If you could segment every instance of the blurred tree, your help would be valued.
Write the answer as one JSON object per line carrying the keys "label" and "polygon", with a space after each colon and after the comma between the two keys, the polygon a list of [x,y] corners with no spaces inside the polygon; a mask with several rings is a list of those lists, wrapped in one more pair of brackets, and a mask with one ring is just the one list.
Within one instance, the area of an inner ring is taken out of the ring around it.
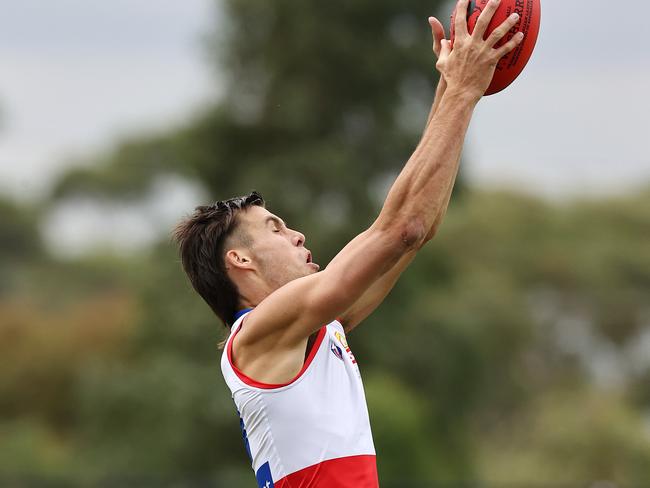
{"label": "blurred tree", "polygon": [[[623,315],[620,330],[600,327],[598,295],[616,275],[622,298],[614,290],[606,303],[616,307],[622,301],[637,310],[647,310],[648,252],[643,243],[650,193],[624,199],[554,207],[527,196],[472,191],[453,208],[437,239],[424,250],[379,311],[349,338],[364,374],[382,481],[388,486],[405,486],[407,481],[465,482],[558,480],[559,466],[575,451],[565,481],[604,476],[617,481],[644,479],[650,449],[642,425],[642,409],[648,408],[647,355],[640,349],[648,315],[641,313],[632,323]],[[204,479],[243,487],[251,480],[234,407],[219,377],[217,343],[221,338],[220,326],[188,286],[172,246],[165,240],[148,252],[121,261],[100,256],[64,263],[33,262],[23,294],[0,301],[0,353],[8,365],[0,370],[0,450],[7,453],[0,474],[22,474],[30,465],[39,476],[89,481],[117,474],[142,480]],[[598,350],[607,344],[627,380],[615,383],[615,394],[598,382]],[[585,350],[577,349],[571,325],[578,312],[589,335],[578,339],[596,341]],[[603,221],[603,208],[625,209],[625,217],[595,229],[591,221]],[[626,265],[614,260],[603,273],[603,265],[617,248]],[[414,479],[404,480],[405,467]]]}
{"label": "blurred tree", "polygon": [[509,486],[529,483],[532,479],[544,486],[583,486],[585,482],[610,481],[620,486],[644,486],[650,478],[650,440],[643,426],[643,418],[623,403],[617,394],[600,394],[577,389],[572,391],[560,391],[539,399],[539,403],[525,415],[513,420],[510,426],[502,432],[491,436],[484,446],[481,458],[485,479],[493,483]]}
{"label": "blurred tree", "polygon": [[229,0],[225,2],[226,20],[219,23],[208,43],[208,51],[226,85],[222,99],[179,132],[127,142],[97,165],[70,171],[56,186],[53,195],[59,199],[79,192],[137,198],[159,172],[174,171],[200,181],[216,199],[257,189],[269,198],[271,207],[291,223],[308,231],[317,231],[319,250],[334,249],[363,227],[376,212],[388,178],[394,176],[409,157],[424,126],[437,79],[427,19],[443,2],[418,0],[399,2],[359,0],[329,4]]}
{"label": "blurred tree", "polygon": [[6,199],[0,199],[0,260],[25,260],[41,253],[41,247],[37,224],[38,220],[38,216],[34,210],[20,206]]}
{"label": "blurred tree", "polygon": [[38,217],[34,210],[22,207],[6,199],[0,198],[0,299],[6,294],[11,292],[19,286],[21,281],[21,274],[30,260],[41,260],[43,250],[40,241],[37,224]]}

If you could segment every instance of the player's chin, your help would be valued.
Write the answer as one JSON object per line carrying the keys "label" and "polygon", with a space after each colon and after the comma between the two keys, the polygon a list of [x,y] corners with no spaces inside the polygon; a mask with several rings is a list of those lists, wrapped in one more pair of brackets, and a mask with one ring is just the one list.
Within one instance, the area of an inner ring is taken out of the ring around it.
{"label": "player's chin", "polygon": [[306,263],[309,270],[309,274],[312,274],[319,271],[320,267],[319,265],[313,262],[308,262],[310,263]]}

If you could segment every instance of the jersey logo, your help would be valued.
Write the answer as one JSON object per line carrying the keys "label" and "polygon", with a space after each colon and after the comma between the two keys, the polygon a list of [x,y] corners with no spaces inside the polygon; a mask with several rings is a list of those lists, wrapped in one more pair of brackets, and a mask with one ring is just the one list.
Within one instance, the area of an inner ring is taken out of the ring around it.
{"label": "jersey logo", "polygon": [[271,473],[269,462],[267,462],[259,468],[256,474],[256,478],[258,483],[258,488],[274,488],[274,485]]}
{"label": "jersey logo", "polygon": [[335,332],[335,336],[344,347],[344,348],[348,348],[348,345],[346,339],[339,331]]}
{"label": "jersey logo", "polygon": [[331,340],[330,341],[330,349],[332,352],[338,359],[343,360],[342,350]]}
{"label": "jersey logo", "polygon": [[356,364],[356,360],[347,343],[346,338],[342,334],[337,331],[335,335],[338,340],[344,348],[349,357],[353,364]]}

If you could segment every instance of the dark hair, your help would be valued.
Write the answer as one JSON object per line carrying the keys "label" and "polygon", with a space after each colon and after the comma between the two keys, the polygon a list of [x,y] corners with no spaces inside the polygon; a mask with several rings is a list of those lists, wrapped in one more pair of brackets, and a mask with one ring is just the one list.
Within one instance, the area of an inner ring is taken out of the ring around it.
{"label": "dark hair", "polygon": [[182,265],[194,288],[227,327],[231,327],[237,310],[239,297],[238,289],[226,272],[224,258],[224,242],[236,229],[238,225],[237,213],[252,206],[265,206],[264,198],[258,192],[254,191],[247,195],[217,202],[213,205],[196,207],[194,213],[179,223],[172,234],[179,245]]}

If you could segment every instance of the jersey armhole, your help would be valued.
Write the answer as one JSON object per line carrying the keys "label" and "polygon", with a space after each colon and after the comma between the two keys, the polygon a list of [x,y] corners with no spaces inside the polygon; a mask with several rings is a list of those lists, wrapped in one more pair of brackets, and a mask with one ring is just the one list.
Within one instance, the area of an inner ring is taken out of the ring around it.
{"label": "jersey armhole", "polygon": [[302,376],[312,362],[320,347],[326,333],[327,326],[323,326],[319,329],[318,334],[306,359],[305,360],[301,369],[296,376],[286,383],[278,384],[273,384],[260,382],[251,378],[242,371],[234,364],[233,355],[233,344],[235,337],[241,329],[245,319],[244,317],[238,327],[232,335],[227,344],[227,358],[232,369],[239,379],[246,384],[253,387],[268,390],[280,388],[288,386],[292,384]]}

